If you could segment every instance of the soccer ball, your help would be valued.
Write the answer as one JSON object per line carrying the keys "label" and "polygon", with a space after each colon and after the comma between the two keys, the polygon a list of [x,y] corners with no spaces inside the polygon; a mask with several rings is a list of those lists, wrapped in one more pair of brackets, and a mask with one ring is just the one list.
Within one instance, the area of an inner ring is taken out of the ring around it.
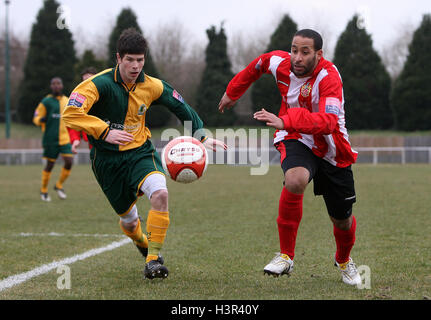
{"label": "soccer ball", "polygon": [[186,136],[183,136],[172,139],[163,149],[162,154],[162,164],[165,171],[168,176],[175,181],[182,183],[190,183],[200,178],[206,170],[208,163],[208,156],[207,151],[203,144],[198,140],[192,137]]}

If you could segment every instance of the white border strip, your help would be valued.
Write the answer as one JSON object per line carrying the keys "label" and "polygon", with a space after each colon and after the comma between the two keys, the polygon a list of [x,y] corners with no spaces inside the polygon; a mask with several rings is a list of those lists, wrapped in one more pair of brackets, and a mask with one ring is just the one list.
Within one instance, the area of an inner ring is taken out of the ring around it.
{"label": "white border strip", "polygon": [[111,237],[118,238],[118,237],[122,238],[126,236],[119,234],[69,234],[52,232],[48,233],[25,233],[23,232],[18,234],[14,234],[11,236],[18,237],[93,237],[97,238],[102,237],[100,238],[107,237]]}
{"label": "white border strip", "polygon": [[27,281],[35,277],[45,274],[58,267],[64,265],[68,265],[88,258],[100,254],[104,252],[113,250],[126,244],[132,241],[128,238],[127,238],[120,241],[113,242],[107,246],[94,249],[88,251],[59,261],[54,261],[48,264],[43,265],[27,272],[11,276],[0,281],[0,292],[4,290]]}

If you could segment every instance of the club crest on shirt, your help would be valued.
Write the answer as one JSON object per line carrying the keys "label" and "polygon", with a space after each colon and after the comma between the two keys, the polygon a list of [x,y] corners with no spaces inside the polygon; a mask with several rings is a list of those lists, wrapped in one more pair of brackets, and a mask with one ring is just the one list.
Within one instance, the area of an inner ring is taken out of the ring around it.
{"label": "club crest on shirt", "polygon": [[309,82],[308,82],[303,85],[302,86],[300,90],[301,96],[305,98],[306,98],[310,95],[312,88],[312,87]]}
{"label": "club crest on shirt", "polygon": [[144,115],[148,108],[145,104],[143,104],[139,107],[138,111],[138,115]]}

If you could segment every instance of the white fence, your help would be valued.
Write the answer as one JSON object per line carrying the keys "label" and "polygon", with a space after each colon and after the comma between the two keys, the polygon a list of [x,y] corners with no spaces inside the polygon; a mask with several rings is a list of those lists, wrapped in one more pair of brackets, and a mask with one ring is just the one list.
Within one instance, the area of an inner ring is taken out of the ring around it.
{"label": "white fence", "polygon": [[[402,164],[411,163],[427,163],[431,164],[431,146],[429,147],[356,147],[355,150],[359,152],[358,163],[370,163],[374,164],[385,163],[398,163]],[[263,149],[237,148],[223,153],[219,153],[209,152],[210,163],[224,164],[257,165],[256,161],[261,162],[268,162],[271,164],[279,164],[279,153],[275,148]],[[41,164],[43,149],[0,149],[0,165],[18,165]],[[74,164],[87,164],[90,162],[88,149],[79,149],[78,153],[74,158]],[[159,153],[161,148],[157,148]]]}
{"label": "white fence", "polygon": [[[382,163],[399,163],[403,164],[408,163],[427,163],[431,164],[431,147],[358,147],[354,148],[359,154],[358,158],[358,162],[366,162],[375,164]],[[371,154],[371,161],[367,161],[366,157],[366,153]]]}

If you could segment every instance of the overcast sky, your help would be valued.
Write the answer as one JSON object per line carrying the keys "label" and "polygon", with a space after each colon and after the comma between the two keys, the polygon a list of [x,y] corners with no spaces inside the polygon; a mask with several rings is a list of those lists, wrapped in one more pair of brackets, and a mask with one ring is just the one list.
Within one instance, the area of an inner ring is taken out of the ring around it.
{"label": "overcast sky", "polygon": [[[297,24],[299,28],[315,28],[318,32],[320,28],[331,37],[332,46],[356,11],[361,13],[367,30],[372,36],[375,48],[380,51],[387,42],[394,39],[401,26],[413,25],[416,29],[425,13],[431,13],[431,0],[352,0],[312,0],[302,1],[280,0],[214,0],[210,1],[202,0],[132,0],[56,0],[70,10],[69,21],[70,28],[75,37],[79,35],[89,38],[107,36],[122,8],[131,7],[138,16],[138,22],[146,35],[159,26],[173,20],[180,22],[197,41],[207,42],[205,30],[212,25],[219,26],[222,20],[228,36],[241,32],[246,35],[252,36],[258,33],[272,34],[282,14],[288,13]],[[28,38],[37,14],[43,4],[43,0],[10,0],[10,26],[14,33],[24,38]],[[0,29],[4,30],[5,3],[1,0],[0,9]],[[80,39],[75,39],[77,47]]]}

